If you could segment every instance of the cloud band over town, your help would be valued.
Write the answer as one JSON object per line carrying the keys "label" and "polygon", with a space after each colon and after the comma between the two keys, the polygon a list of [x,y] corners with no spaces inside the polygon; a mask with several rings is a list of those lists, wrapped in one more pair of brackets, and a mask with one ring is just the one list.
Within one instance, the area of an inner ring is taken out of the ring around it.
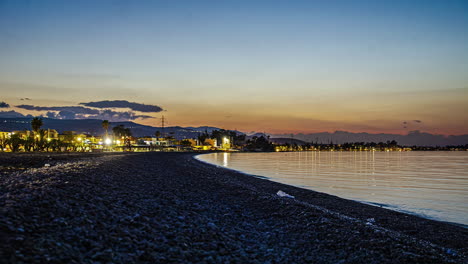
{"label": "cloud band over town", "polygon": [[[130,102],[123,100],[116,100],[114,101],[105,101],[85,103],[80,103],[80,105],[90,106],[91,107],[75,106],[55,106],[51,107],[28,105],[18,105],[14,106],[20,110],[27,110],[41,113],[40,116],[44,116],[48,118],[59,119],[104,119],[114,121],[141,120],[155,118],[154,116],[143,114],[138,114],[134,112],[135,111],[147,113],[157,113],[163,111],[163,109],[155,105],[148,105]],[[0,117],[26,117],[27,115],[22,114],[13,110],[8,111],[0,111]],[[5,102],[1,102],[0,105],[3,109],[11,107]],[[133,110],[133,111],[116,111],[111,109],[123,109],[121,108]]]}

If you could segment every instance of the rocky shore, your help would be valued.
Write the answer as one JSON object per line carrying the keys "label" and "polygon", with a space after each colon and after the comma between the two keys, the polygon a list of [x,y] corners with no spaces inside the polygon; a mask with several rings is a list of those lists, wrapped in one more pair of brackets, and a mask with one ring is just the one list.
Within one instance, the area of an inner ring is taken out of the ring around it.
{"label": "rocky shore", "polygon": [[[184,153],[56,154],[18,154],[2,153],[0,157],[0,263],[7,263],[270,263],[467,263],[468,245],[468,230],[462,227],[412,216],[319,193],[261,179],[202,163],[193,158],[194,154]],[[294,199],[276,195],[279,190],[294,196]]]}

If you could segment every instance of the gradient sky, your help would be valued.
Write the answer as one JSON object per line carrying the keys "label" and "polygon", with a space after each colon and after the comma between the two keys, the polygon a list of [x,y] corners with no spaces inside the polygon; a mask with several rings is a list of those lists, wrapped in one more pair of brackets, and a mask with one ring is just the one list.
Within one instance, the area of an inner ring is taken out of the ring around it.
{"label": "gradient sky", "polygon": [[[264,131],[274,133],[302,133],[340,130],[377,133],[407,133],[410,129],[442,134],[468,134],[468,1],[443,0],[437,1],[291,1],[214,1],[70,1],[0,0],[0,100],[15,105],[24,103],[20,98],[33,98],[27,103],[42,106],[61,106],[99,100],[124,100],[162,106],[170,125],[193,126],[208,125],[245,131]],[[147,119],[138,122],[151,125],[159,125],[159,119]],[[22,113],[37,113],[11,108]],[[402,127],[404,120],[408,122],[407,128]]]}

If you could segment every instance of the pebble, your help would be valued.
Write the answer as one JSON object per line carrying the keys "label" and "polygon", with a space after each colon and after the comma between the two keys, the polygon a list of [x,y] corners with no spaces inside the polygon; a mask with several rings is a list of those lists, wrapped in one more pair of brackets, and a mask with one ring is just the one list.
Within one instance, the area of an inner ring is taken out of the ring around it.
{"label": "pebble", "polygon": [[[193,160],[191,154],[175,153],[131,153],[127,154],[99,154],[48,154],[47,161],[42,154],[33,154],[27,161],[24,155],[0,156],[0,163],[7,165],[17,163],[35,170],[21,170],[0,174],[0,230],[8,235],[0,237],[0,255],[28,263],[168,263],[304,263],[391,263],[394,259],[398,262],[461,262],[466,248],[446,249],[428,246],[397,236],[390,237],[386,232],[374,233],[375,217],[366,217],[364,222],[355,223],[343,220],[297,203],[291,199],[277,199],[277,190],[282,189],[285,194],[291,193],[302,198],[301,190],[289,188],[279,184],[200,164]],[[454,228],[453,237],[459,236],[461,241],[466,241],[466,235]],[[338,206],[341,200],[332,200],[334,206]],[[381,215],[374,214],[380,223]],[[309,190],[308,195],[319,195]],[[378,212],[387,212],[378,207]]]}

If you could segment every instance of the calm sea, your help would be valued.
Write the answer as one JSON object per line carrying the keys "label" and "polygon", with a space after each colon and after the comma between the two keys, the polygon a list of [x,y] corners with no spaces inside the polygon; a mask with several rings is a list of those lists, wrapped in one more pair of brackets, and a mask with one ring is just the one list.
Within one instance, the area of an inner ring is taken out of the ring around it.
{"label": "calm sea", "polygon": [[198,159],[203,161],[250,174],[267,177],[271,180],[331,194],[345,198],[376,205],[395,210],[419,215],[431,219],[452,222],[468,226],[468,152],[317,152],[243,153],[219,153],[199,155]]}

